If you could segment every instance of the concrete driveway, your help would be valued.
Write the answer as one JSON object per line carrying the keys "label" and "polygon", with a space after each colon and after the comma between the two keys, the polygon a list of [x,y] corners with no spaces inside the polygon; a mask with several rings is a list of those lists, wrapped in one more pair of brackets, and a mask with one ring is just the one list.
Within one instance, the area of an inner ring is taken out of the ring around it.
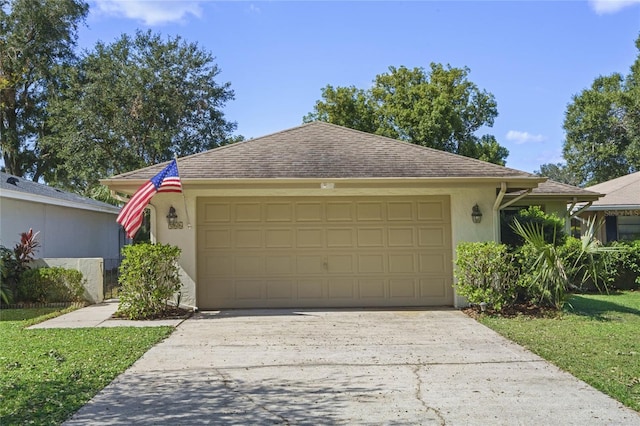
{"label": "concrete driveway", "polygon": [[532,425],[553,424],[572,425],[640,425],[640,415],[502,337],[457,310],[437,310],[233,311],[203,312],[182,323],[170,337],[153,348],[66,423],[70,425],[101,424],[227,424],[234,425],[277,424],[337,424]]}

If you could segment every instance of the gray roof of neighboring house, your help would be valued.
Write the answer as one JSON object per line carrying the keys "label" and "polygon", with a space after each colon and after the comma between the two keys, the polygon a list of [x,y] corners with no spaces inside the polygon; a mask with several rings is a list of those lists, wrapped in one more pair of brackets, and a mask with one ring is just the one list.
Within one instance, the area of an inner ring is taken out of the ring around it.
{"label": "gray roof of neighboring house", "polygon": [[537,188],[533,189],[532,195],[547,196],[546,195],[572,197],[591,197],[596,200],[601,194],[597,191],[589,190],[566,184],[549,179],[545,182],[541,183]]}
{"label": "gray roof of neighboring house", "polygon": [[[71,207],[102,211],[112,213],[118,213],[120,208],[109,204],[68,192],[23,178],[6,173],[0,171],[0,194],[12,198],[19,198],[35,202],[39,201],[44,202],[49,199],[52,204],[63,205]],[[19,197],[11,196],[12,192],[21,196]]]}
{"label": "gray roof of neighboring house", "polygon": [[604,197],[593,203],[592,209],[607,207],[625,208],[631,208],[635,209],[640,208],[640,172],[636,172],[586,188],[604,194]]}
{"label": "gray roof of neighboring house", "polygon": [[[562,183],[550,179],[539,184],[538,187],[534,188],[529,195],[525,196],[522,200],[525,204],[528,199],[556,199],[565,200],[568,204],[574,201],[579,202],[588,202],[596,200],[603,195],[596,192],[584,189],[574,186]],[[524,190],[505,193],[505,198],[511,199],[523,194]]]}
{"label": "gray roof of neighboring house", "polygon": [[[355,130],[323,122],[311,122],[297,127],[261,137],[221,147],[179,159],[178,164],[181,179],[260,179],[283,178],[490,178],[538,179],[533,174],[450,153]],[[165,167],[165,163],[114,176],[113,180],[149,179]]]}

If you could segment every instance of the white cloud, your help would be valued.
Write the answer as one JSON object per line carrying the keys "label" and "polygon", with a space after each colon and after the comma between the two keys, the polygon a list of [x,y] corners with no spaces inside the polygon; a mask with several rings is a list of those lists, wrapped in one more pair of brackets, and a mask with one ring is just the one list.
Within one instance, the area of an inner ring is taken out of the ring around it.
{"label": "white cloud", "polygon": [[525,132],[513,130],[507,131],[506,138],[507,140],[515,142],[517,144],[522,144],[532,142],[542,142],[546,140],[545,136],[538,134],[536,135]]}
{"label": "white cloud", "polygon": [[150,26],[183,21],[189,14],[199,18],[202,12],[199,5],[200,1],[160,0],[95,0],[95,3],[100,13],[104,13],[109,15],[122,16],[130,19],[141,20],[146,25]]}
{"label": "white cloud", "polygon": [[599,15],[606,14],[611,14],[616,13],[621,10],[625,8],[636,4],[640,4],[640,0],[589,0],[590,5],[593,10]]}
{"label": "white cloud", "polygon": [[259,7],[252,3],[249,7],[249,12],[259,14],[261,13],[261,9]]}

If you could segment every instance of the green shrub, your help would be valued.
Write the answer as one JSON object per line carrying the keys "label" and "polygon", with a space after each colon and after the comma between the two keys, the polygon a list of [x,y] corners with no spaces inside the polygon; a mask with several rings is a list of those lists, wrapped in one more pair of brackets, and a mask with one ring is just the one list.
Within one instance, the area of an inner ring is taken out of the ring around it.
{"label": "green shrub", "polygon": [[509,253],[507,246],[493,242],[478,242],[474,243],[464,242],[457,245],[457,253],[455,275],[457,281],[456,290],[459,295],[466,297],[470,303],[475,304],[484,302],[498,310],[513,303],[517,293],[517,271],[514,265],[513,254]]}
{"label": "green shrub", "polygon": [[81,272],[73,269],[68,269],[60,267],[43,267],[41,268],[25,270],[21,275],[17,290],[17,299],[22,302],[43,303],[68,302],[82,302],[85,288],[84,283],[85,281]]}
{"label": "green shrub", "polygon": [[521,210],[513,216],[501,216],[501,228],[502,242],[514,248],[523,246],[525,243],[525,239],[514,230],[514,224],[516,221],[522,225],[530,224],[539,227],[543,230],[544,241],[559,246],[563,245],[567,237],[565,230],[565,221],[554,214],[546,214],[539,206],[530,206],[526,209]]}
{"label": "green shrub", "polygon": [[168,301],[172,299],[174,294],[180,290],[181,285],[177,261],[181,252],[179,248],[171,245],[153,244],[144,243],[126,246],[122,250],[124,258],[121,264],[119,280],[121,287],[119,291],[120,303],[116,314],[129,319],[144,319],[162,316],[168,307]]}
{"label": "green shrub", "polygon": [[611,243],[611,247],[616,247],[620,249],[613,257],[611,261],[612,267],[617,273],[612,281],[612,287],[619,289],[640,289],[640,240],[629,242],[617,242]]}

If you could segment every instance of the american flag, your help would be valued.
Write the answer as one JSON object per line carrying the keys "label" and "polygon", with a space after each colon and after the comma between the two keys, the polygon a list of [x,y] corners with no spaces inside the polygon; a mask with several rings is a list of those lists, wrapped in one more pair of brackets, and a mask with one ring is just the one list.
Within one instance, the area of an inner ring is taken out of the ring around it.
{"label": "american flag", "polygon": [[157,192],[182,192],[182,188],[177,165],[176,158],[168,164],[166,168],[152,178],[135,192],[135,193],[122,209],[116,220],[119,223],[123,226],[128,237],[133,239],[142,224],[144,210],[151,199]]}

